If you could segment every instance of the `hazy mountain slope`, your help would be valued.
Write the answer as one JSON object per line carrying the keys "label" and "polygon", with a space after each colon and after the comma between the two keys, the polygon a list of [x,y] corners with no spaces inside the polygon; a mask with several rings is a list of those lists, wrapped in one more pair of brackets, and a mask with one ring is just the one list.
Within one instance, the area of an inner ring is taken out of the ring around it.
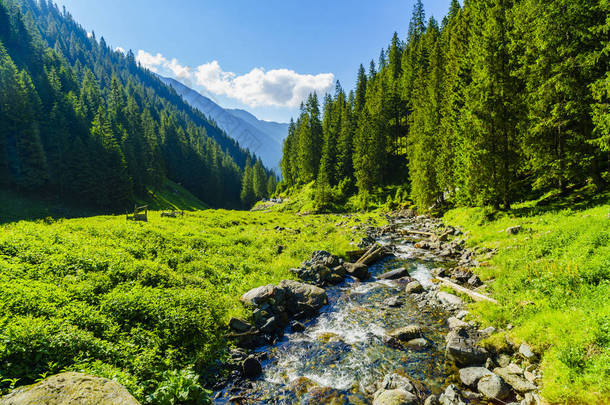
{"label": "hazy mountain slope", "polygon": [[271,135],[276,139],[282,142],[286,138],[288,131],[288,123],[281,123],[270,121],[260,120],[255,116],[249,112],[245,110],[239,109],[226,109],[226,111],[248,123],[264,133]]}
{"label": "hazy mountain slope", "polygon": [[171,78],[160,77],[162,81],[172,87],[193,107],[200,111],[212,120],[231,137],[239,142],[241,146],[248,149],[260,157],[265,165],[279,173],[279,162],[281,158],[283,140],[287,134],[287,124],[283,124],[261,121],[251,114],[242,110],[226,110],[207,97],[177,81]]}

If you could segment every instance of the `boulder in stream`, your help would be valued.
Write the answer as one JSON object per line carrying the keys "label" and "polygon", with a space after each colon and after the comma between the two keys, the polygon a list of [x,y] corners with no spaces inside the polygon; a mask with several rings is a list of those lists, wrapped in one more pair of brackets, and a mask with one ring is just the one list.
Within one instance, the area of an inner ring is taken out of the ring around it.
{"label": "boulder in stream", "polygon": [[373,402],[373,405],[417,405],[417,397],[413,394],[409,392],[402,389],[394,389],[392,390],[387,390],[376,393],[376,396]]}
{"label": "boulder in stream", "polygon": [[395,339],[402,342],[405,342],[421,337],[424,330],[422,326],[416,324],[412,324],[407,326],[395,329],[388,332],[387,335],[391,338]]}
{"label": "boulder in stream", "polygon": [[484,364],[488,356],[488,352],[483,348],[477,345],[476,340],[472,337],[468,331],[464,329],[452,330],[446,337],[447,346],[446,347],[446,354],[451,359],[459,366],[471,366]]}
{"label": "boulder in stream", "polygon": [[408,294],[419,294],[424,292],[424,288],[423,287],[419,281],[415,280],[408,283],[405,287],[405,292]]}
{"label": "boulder in stream", "polygon": [[262,368],[261,364],[258,359],[257,360],[254,356],[250,356],[242,362],[242,372],[245,378],[255,378],[259,376],[262,372]]}
{"label": "boulder in stream", "polygon": [[304,304],[312,307],[317,310],[328,303],[328,298],[324,289],[316,286],[291,280],[282,280],[277,287],[285,293],[286,307],[289,312],[299,312],[293,310],[296,308],[300,308],[301,304]]}
{"label": "boulder in stream", "polygon": [[459,370],[459,376],[462,383],[466,386],[472,387],[476,387],[479,380],[484,376],[493,374],[491,371],[483,367],[467,367]]}

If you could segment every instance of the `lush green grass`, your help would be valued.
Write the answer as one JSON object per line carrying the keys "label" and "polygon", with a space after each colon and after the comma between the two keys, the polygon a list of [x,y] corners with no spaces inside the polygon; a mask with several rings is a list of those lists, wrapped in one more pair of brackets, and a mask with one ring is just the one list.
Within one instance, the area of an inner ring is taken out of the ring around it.
{"label": "lush green grass", "polygon": [[[489,210],[477,208],[452,210],[444,216],[447,223],[461,226],[470,233],[470,243],[499,249],[499,253],[488,265],[477,269],[482,278],[489,281],[493,295],[502,305],[473,304],[474,311],[483,322],[503,329],[510,323],[516,327],[507,334],[516,342],[526,341],[534,346],[538,353],[542,353],[542,395],[552,403],[564,403],[601,404],[610,402],[610,205],[601,201],[607,201],[607,196],[595,196],[598,206],[589,208],[592,199],[582,199],[577,195],[571,197],[572,203],[566,205],[563,199],[543,206],[534,202],[517,205],[510,213],[494,213]],[[508,235],[504,230],[513,225],[521,225],[524,229],[519,235]],[[502,343],[503,338],[494,338],[495,343]],[[548,197],[542,201],[554,200]]]}
{"label": "lush green grass", "polygon": [[347,187],[335,186],[329,192],[329,202],[326,207],[320,208],[316,202],[316,185],[313,181],[307,184],[296,186],[280,191],[277,196],[284,199],[283,203],[271,206],[267,203],[257,203],[255,209],[284,212],[299,212],[304,213],[327,212],[340,212],[387,211],[411,205],[411,201],[408,198],[408,186],[392,186],[378,187],[369,195],[365,198]]}
{"label": "lush green grass", "polygon": [[[350,227],[356,223],[351,220],[338,227],[334,223],[347,220],[338,216],[299,216],[289,213],[263,213],[208,210],[187,213],[186,217],[176,219],[160,218],[160,212],[150,212],[148,223],[127,222],[124,216],[108,216],[52,221],[22,222],[0,225],[0,370],[2,379],[19,379],[18,385],[30,383],[46,373],[55,373],[63,369],[80,370],[117,379],[141,400],[165,382],[168,370],[186,370],[191,367],[202,376],[219,359],[226,348],[226,323],[231,315],[249,316],[238,302],[239,295],[251,288],[292,277],[288,270],[308,258],[313,250],[324,249],[340,254],[351,249],[350,240],[355,237]],[[3,382],[4,390],[11,384]],[[274,230],[279,225],[286,230]]]}
{"label": "lush green grass", "polygon": [[148,205],[151,210],[201,210],[209,208],[201,201],[180,185],[176,183],[166,180],[163,185],[159,190],[149,190],[146,198],[141,198],[136,202],[140,205]]}

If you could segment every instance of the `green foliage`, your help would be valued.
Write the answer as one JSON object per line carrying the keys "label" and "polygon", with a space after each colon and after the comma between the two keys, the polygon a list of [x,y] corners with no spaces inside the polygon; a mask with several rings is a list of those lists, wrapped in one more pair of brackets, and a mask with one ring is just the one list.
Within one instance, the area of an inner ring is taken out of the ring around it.
{"label": "green foliage", "polygon": [[161,405],[199,405],[212,404],[209,395],[211,392],[204,389],[199,382],[199,376],[192,371],[188,370],[177,370],[165,371],[162,376],[162,381],[159,385],[156,390],[149,398],[150,403]]}
{"label": "green foliage", "polygon": [[[76,219],[25,221],[0,225],[0,373],[4,379],[19,379],[18,385],[30,384],[46,373],[50,374],[65,370],[82,371],[115,379],[123,384],[141,400],[154,396],[159,401],[187,395],[196,401],[200,392],[193,373],[201,375],[200,384],[205,383],[218,359],[222,359],[226,352],[226,324],[231,316],[249,317],[238,297],[251,288],[293,277],[289,270],[304,260],[315,250],[323,249],[341,254],[351,249],[353,220],[337,227],[340,216],[296,216],[292,213],[263,213],[208,210],[189,212],[182,218],[162,218],[159,211],[149,211],[149,223],[127,222],[124,216],[107,216]],[[1,385],[2,390],[10,388],[10,380]]]}
{"label": "green foliage", "polygon": [[402,42],[395,33],[387,49],[382,49],[378,65],[371,61],[368,75],[362,65],[358,70],[356,88],[346,99],[343,89],[325,98],[322,118],[322,138],[319,134],[317,111],[312,116],[311,97],[296,123],[292,123],[283,151],[282,172],[287,188],[316,181],[315,200],[321,209],[333,209],[332,189],[346,179],[353,179],[359,208],[367,207],[375,188],[407,183],[411,184],[411,196],[421,212],[443,210],[450,206],[490,205],[508,209],[513,202],[542,195],[555,187],[564,192],[593,181],[600,189],[608,185],[610,162],[608,138],[608,0],[590,0],[577,3],[566,0],[541,1],[475,0],[461,3],[453,0],[441,26],[432,17],[427,24],[422,1],[415,4],[407,38]]}
{"label": "green foliage", "polygon": [[[607,197],[606,203],[593,208],[555,210],[538,206],[533,202],[516,205],[513,210],[501,215],[494,215],[479,208],[450,210],[444,217],[448,223],[460,226],[471,235],[470,243],[499,249],[499,254],[491,261],[491,266],[478,268],[479,275],[484,279],[493,280],[490,285],[494,298],[498,299],[501,305],[474,304],[473,309],[484,323],[504,328],[508,322],[516,326],[508,333],[515,342],[528,341],[542,356],[542,394],[550,403],[606,403],[610,397],[607,383],[610,372],[610,341],[607,333],[610,316],[607,298],[610,293],[610,240]],[[510,235],[502,230],[520,224],[525,230],[517,235]]]}

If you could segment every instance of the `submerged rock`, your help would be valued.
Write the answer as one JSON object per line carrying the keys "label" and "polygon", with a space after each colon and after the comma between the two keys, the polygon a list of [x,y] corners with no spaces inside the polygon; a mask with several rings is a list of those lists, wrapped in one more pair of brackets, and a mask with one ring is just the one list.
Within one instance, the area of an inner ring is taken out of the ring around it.
{"label": "submerged rock", "polygon": [[421,337],[424,329],[421,325],[413,324],[405,327],[395,329],[388,332],[387,335],[391,338],[393,338],[403,342],[405,342]]}
{"label": "submerged rock", "polygon": [[70,404],[87,405],[139,405],[138,401],[122,386],[116,382],[107,379],[74,372],[68,372],[52,376],[34,385],[18,388],[8,395],[0,399],[0,405],[27,405],[31,404],[60,405]]}
{"label": "submerged rock", "polygon": [[400,306],[404,305],[404,301],[398,297],[391,297],[385,300],[384,300],[383,304],[388,307],[393,308],[402,307]]}
{"label": "submerged rock", "polygon": [[254,356],[250,356],[242,362],[242,372],[245,378],[255,378],[259,376],[262,372],[262,368],[261,364],[258,359],[257,360]]}
{"label": "submerged rock", "polygon": [[389,374],[385,376],[383,381],[378,384],[378,389],[382,391],[386,390],[401,389],[411,392],[414,388],[408,378],[396,373],[392,373],[394,374]]}
{"label": "submerged rock", "polygon": [[406,342],[405,345],[408,348],[414,350],[423,350],[429,347],[431,345],[430,344],[426,339],[422,338],[415,338],[417,339],[412,339]]}

